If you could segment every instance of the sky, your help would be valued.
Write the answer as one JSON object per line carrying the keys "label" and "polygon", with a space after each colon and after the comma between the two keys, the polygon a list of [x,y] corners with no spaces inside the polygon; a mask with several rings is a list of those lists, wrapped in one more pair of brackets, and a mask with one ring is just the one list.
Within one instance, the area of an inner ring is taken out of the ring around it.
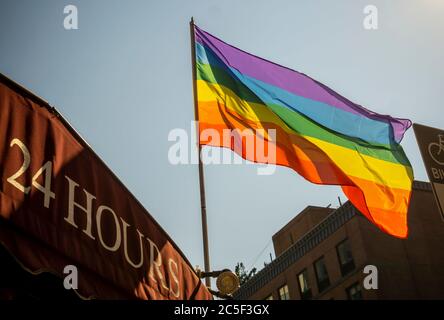
{"label": "sky", "polygon": [[[198,26],[229,43],[249,52],[309,75],[351,100],[376,112],[409,119],[417,123],[443,128],[444,41],[444,1],[438,0],[258,0],[188,0],[166,1],[60,0],[1,0],[0,5],[0,71],[47,101],[58,109],[176,242],[193,265],[203,266],[198,169],[196,165],[172,165],[168,160],[168,150],[174,144],[168,140],[169,131],[182,127],[191,135],[190,121],[194,119],[189,24],[192,15]],[[338,197],[346,199],[339,187],[313,185],[289,168],[279,167],[273,175],[257,175],[257,165],[208,165],[204,167],[211,265],[213,270],[233,268],[237,262],[244,262],[248,269],[256,265],[260,270],[273,252],[271,236],[308,205],[338,207]],[[413,166],[415,179],[428,181],[412,129],[406,133],[402,145]],[[64,10],[66,5],[75,5],[78,10],[78,30],[64,30]],[[367,30],[363,27],[364,7],[374,5],[378,10],[378,30]]]}

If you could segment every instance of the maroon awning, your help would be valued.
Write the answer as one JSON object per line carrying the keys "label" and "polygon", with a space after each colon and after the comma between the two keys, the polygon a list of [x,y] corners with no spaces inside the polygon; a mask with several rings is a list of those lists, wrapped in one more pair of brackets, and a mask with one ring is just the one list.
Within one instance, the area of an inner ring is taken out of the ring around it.
{"label": "maroon awning", "polygon": [[54,108],[2,75],[0,79],[0,172],[1,178],[0,201],[0,242],[20,263],[24,268],[32,272],[49,271],[63,278],[65,265],[74,265],[78,271],[78,293],[85,298],[116,299],[120,298],[161,299],[212,299],[211,295],[180,250],[161,227],[82,139],[76,133]]}

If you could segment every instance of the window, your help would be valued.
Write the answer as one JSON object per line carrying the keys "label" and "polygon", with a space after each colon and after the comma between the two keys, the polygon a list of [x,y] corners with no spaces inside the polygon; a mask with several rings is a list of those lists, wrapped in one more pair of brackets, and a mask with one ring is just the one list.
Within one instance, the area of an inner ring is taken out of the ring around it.
{"label": "window", "polygon": [[352,254],[349,243],[347,239],[338,244],[336,248],[342,276],[344,276],[350,272],[355,269],[355,266]]}
{"label": "window", "polygon": [[316,276],[319,292],[321,292],[327,288],[330,284],[329,278],[326,266],[323,257],[316,261],[314,265],[315,269]]}
{"label": "window", "polygon": [[290,298],[289,294],[288,287],[289,286],[285,285],[280,288],[279,289],[279,296],[280,300],[289,300]]}
{"label": "window", "polygon": [[313,296],[312,295],[311,289],[309,284],[307,270],[305,269],[300,273],[299,273],[297,277],[302,300],[309,299]]}
{"label": "window", "polygon": [[359,283],[355,283],[346,290],[347,294],[349,300],[361,300],[363,299],[361,291],[361,287],[360,287]]}
{"label": "window", "polygon": [[269,294],[269,296],[264,299],[266,300],[274,300],[272,293],[270,296]]}

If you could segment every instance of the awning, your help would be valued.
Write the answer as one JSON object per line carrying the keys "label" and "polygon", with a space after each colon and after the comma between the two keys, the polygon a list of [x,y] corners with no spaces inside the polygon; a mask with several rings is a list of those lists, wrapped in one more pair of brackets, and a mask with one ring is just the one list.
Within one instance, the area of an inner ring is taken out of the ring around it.
{"label": "awning", "polygon": [[0,242],[20,263],[27,270],[34,273],[47,271],[58,275],[61,279],[66,276],[64,270],[66,266],[76,266],[78,273],[78,294],[85,298],[114,299],[212,299],[211,295],[198,277],[184,255],[162,228],[86,143],[57,111],[42,100],[4,76],[0,74]]}

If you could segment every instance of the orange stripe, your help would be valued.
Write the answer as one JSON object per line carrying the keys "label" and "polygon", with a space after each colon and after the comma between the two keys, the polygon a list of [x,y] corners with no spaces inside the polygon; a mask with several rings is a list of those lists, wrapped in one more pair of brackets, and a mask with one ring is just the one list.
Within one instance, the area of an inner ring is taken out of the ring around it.
{"label": "orange stripe", "polygon": [[[285,127],[285,123],[278,124],[274,122],[264,121],[255,119],[246,118],[233,109],[227,108],[222,104],[215,101],[212,102],[202,103],[199,105],[204,115],[208,115],[208,120],[204,119],[204,122],[219,124],[225,122],[228,126],[236,128],[240,123],[247,127],[257,130],[259,129],[264,130],[272,128],[278,132],[277,140],[288,146],[298,144],[300,139],[295,138],[295,136],[304,138],[319,148],[315,150],[320,150],[328,156],[329,160],[337,165],[346,175],[359,177],[380,184],[389,186],[393,188],[410,189],[412,178],[412,169],[401,164],[397,164],[361,154],[357,149],[349,149],[336,144],[332,141],[322,140],[301,134]],[[311,156],[310,159],[316,159],[316,157]],[[268,141],[270,139],[265,135]]]}
{"label": "orange stripe", "polygon": [[[297,158],[297,154],[305,154],[297,145],[293,146],[294,153],[278,143],[276,146],[276,165],[280,165],[292,168],[302,176],[309,181],[316,184],[341,185],[344,192],[348,198],[361,213],[382,229],[398,237],[406,237],[407,233],[407,227],[406,214],[410,192],[406,190],[389,188],[366,180],[360,179],[356,177],[346,176],[332,163],[327,164],[321,161],[312,161]],[[229,148],[245,159],[253,162],[262,163],[267,163],[268,159],[255,156],[254,158],[249,157],[245,150],[245,139],[242,144],[242,149],[235,148],[235,142],[213,141],[206,142],[201,140],[201,144],[206,145]],[[200,132],[207,129],[215,129],[222,138],[224,129],[231,129],[224,125],[218,125],[199,123]],[[392,200],[389,204],[382,202],[382,199],[387,199],[387,195],[392,195]],[[392,207],[392,210],[387,210],[376,207],[379,206]],[[405,206],[398,208],[392,206],[397,203],[401,203]],[[371,208],[370,212],[367,208],[367,202]],[[263,139],[256,136],[256,144],[258,139]],[[365,199],[364,195],[362,190],[365,190]]]}
{"label": "orange stripe", "polygon": [[[254,130],[261,129],[265,130],[276,129],[276,138],[273,142],[276,148],[276,157],[275,164],[290,167],[311,182],[319,184],[341,185],[345,194],[358,210],[382,229],[398,237],[407,237],[407,217],[408,201],[410,197],[410,190],[392,188],[360,178],[347,175],[339,169],[321,149],[297,133],[290,134],[279,127],[270,123],[256,122],[245,119],[226,107],[221,102],[199,102],[200,133],[208,129],[216,130],[219,136],[223,138],[223,130],[243,130],[250,129]],[[220,139],[222,141],[200,141],[201,144],[229,148],[247,160],[260,163],[268,163],[270,159],[261,156],[262,152],[257,152],[256,147],[262,145],[267,149],[267,143],[271,137],[261,137],[254,134],[254,150],[252,155],[247,152],[246,146],[247,142],[245,138]]]}
{"label": "orange stripe", "polygon": [[[343,191],[357,209],[373,223],[383,230],[392,235],[401,238],[406,238],[408,234],[407,216],[409,199],[412,192],[404,190],[389,189],[385,191],[384,195],[380,195],[381,190],[384,190],[384,186],[379,185],[366,181],[361,181],[359,182],[354,179],[357,183],[357,187],[347,186],[342,186]],[[384,208],[382,203],[388,194],[392,195],[394,204],[397,200],[400,205],[394,205],[391,209]]]}
{"label": "orange stripe", "polygon": [[[251,129],[255,131],[261,129],[267,132],[271,129],[276,130],[275,145],[286,151],[281,153],[286,157],[279,157],[280,162],[279,164],[292,167],[291,163],[296,160],[311,163],[313,161],[322,166],[328,166],[329,171],[331,171],[332,162],[326,154],[315,145],[297,133],[291,134],[285,132],[282,128],[271,123],[263,122],[257,122],[244,119],[232,111],[225,108],[222,104],[214,102],[199,102],[199,116],[201,125],[205,124],[206,129],[217,128],[222,137],[222,129],[232,130],[236,129],[243,130]],[[328,182],[330,173],[325,178],[324,183]],[[226,147],[231,147],[228,141]],[[271,141],[266,137],[266,141]],[[257,162],[264,162],[258,160]]]}
{"label": "orange stripe", "polygon": [[[320,150],[316,151],[317,147],[300,137],[300,143],[289,146],[284,145],[278,141],[273,143],[276,149],[276,158],[274,164],[292,168],[309,181],[318,184],[352,184],[349,180]],[[248,161],[259,163],[269,163],[270,159],[266,156],[268,151],[268,141],[258,136],[254,136],[254,143],[255,147],[259,145],[265,147],[264,153],[255,148],[253,152],[247,152],[247,139],[243,138],[223,139],[219,141],[200,141],[201,145],[206,145],[229,148]],[[200,133],[209,129],[215,130],[221,138],[223,135],[223,130],[232,130],[228,126],[221,124],[220,125],[210,124],[199,122]],[[305,152],[316,154],[316,160],[311,160]],[[245,127],[239,129],[244,131]]]}

